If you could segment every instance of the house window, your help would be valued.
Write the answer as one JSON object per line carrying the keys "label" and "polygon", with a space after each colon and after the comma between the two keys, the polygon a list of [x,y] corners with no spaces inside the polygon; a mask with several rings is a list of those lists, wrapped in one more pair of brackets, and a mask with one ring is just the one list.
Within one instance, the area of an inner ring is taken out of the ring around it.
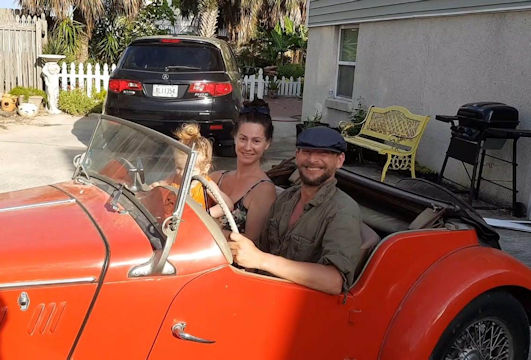
{"label": "house window", "polygon": [[336,96],[352,99],[353,95],[354,76],[355,72],[358,37],[358,28],[340,28],[339,49],[337,79]]}

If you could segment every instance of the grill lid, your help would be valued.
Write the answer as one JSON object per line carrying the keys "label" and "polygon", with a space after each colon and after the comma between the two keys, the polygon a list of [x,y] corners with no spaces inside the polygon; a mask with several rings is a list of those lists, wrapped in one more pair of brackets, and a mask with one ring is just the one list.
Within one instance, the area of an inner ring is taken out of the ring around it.
{"label": "grill lid", "polygon": [[517,109],[503,103],[495,102],[477,102],[466,104],[460,107],[457,113],[457,117],[459,121],[459,126],[470,127],[482,130],[489,128],[508,128],[513,129],[517,127],[519,123]]}

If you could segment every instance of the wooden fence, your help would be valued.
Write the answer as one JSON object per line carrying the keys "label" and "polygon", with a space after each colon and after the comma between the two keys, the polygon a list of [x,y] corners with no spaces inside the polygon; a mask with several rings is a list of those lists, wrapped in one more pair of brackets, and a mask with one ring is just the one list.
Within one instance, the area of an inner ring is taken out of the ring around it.
{"label": "wooden fence", "polygon": [[63,63],[59,77],[60,81],[60,86],[62,90],[68,90],[77,88],[84,89],[88,96],[92,96],[93,92],[99,92],[102,90],[107,90],[110,74],[116,67],[115,63],[111,65],[110,70],[107,63],[102,66],[99,64],[92,65],[90,63],[86,65],[80,62],[76,70],[75,64],[71,63],[68,67],[66,63]]}
{"label": "wooden fence", "polygon": [[17,16],[10,16],[5,11],[1,13],[0,32],[0,93],[7,92],[16,86],[33,87],[43,89],[43,80],[41,76],[42,69],[38,61],[38,56],[42,54],[43,45],[47,42],[47,24],[43,13],[42,17]]}
{"label": "wooden fence", "polygon": [[243,90],[245,97],[252,101],[256,97],[261,99],[269,93],[269,88],[272,81],[276,83],[278,87],[278,96],[302,96],[302,83],[303,79],[299,78],[295,80],[291,76],[288,80],[284,77],[278,79],[277,76],[271,77],[267,76],[263,77],[263,70],[259,69],[258,75],[254,74],[249,76],[244,76],[243,81],[244,88]]}

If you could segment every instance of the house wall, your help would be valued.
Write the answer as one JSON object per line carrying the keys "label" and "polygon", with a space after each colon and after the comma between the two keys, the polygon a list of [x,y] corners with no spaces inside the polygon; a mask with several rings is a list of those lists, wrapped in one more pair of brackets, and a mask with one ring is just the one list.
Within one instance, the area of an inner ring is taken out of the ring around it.
{"label": "house wall", "polygon": [[[531,43],[531,11],[516,11],[488,14],[480,14],[361,23],[359,27],[358,52],[353,98],[363,97],[366,103],[380,106],[403,105],[415,113],[431,115],[431,119],[418,150],[418,162],[439,172],[450,138],[449,125],[435,120],[436,113],[454,115],[461,104],[477,101],[500,101],[516,107],[520,113],[520,129],[531,129],[531,102],[529,96],[531,85],[530,65]],[[337,26],[326,26],[310,28],[303,109],[303,116],[309,114],[316,103],[334,105],[339,102],[346,107],[348,102],[328,99],[328,89],[334,87],[337,50]],[[518,144],[518,199],[530,208],[531,182],[527,180],[531,175],[531,138],[520,140]],[[511,167],[494,160],[487,160],[483,175],[488,178],[510,180]],[[480,196],[485,194],[505,203],[510,203],[510,192],[483,182]],[[461,164],[450,159],[445,176],[466,184],[468,180]],[[323,116],[330,124],[336,124],[341,117],[346,118],[347,113],[324,106]],[[510,159],[512,152],[508,141],[503,150],[491,153],[500,157]]]}
{"label": "house wall", "polygon": [[310,3],[308,23],[310,27],[316,26],[333,25],[355,22],[357,23],[371,21],[418,17],[462,14],[512,10],[531,8],[531,1],[515,0],[392,0],[311,0]]}

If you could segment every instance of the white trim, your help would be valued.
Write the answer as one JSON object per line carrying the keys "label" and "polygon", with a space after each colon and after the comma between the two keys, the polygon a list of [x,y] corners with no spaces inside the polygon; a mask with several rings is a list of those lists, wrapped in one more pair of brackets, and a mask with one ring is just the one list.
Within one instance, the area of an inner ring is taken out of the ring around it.
{"label": "white trim", "polygon": [[39,286],[56,285],[72,284],[85,283],[92,283],[96,281],[96,277],[79,277],[81,278],[60,279],[56,279],[29,281],[16,282],[6,283],[0,283],[0,289],[10,288],[29,287]]}
{"label": "white trim", "polygon": [[74,199],[67,199],[65,200],[61,200],[45,202],[26,205],[3,208],[0,208],[0,213],[4,212],[22,210],[35,208],[51,206],[73,203],[77,200]]}
{"label": "white trim", "polygon": [[308,24],[308,28],[315,28],[325,26],[353,26],[363,23],[385,21],[408,19],[427,18],[431,17],[448,16],[475,14],[491,13],[515,11],[523,11],[531,9],[531,5],[526,6],[522,6],[511,8],[488,9],[474,10],[450,12],[423,14],[416,14],[386,17],[386,16],[365,19],[341,20],[326,23],[322,23],[312,25]]}
{"label": "white trim", "polygon": [[343,61],[338,60],[338,64],[341,65],[356,66],[357,64],[357,62]]}

